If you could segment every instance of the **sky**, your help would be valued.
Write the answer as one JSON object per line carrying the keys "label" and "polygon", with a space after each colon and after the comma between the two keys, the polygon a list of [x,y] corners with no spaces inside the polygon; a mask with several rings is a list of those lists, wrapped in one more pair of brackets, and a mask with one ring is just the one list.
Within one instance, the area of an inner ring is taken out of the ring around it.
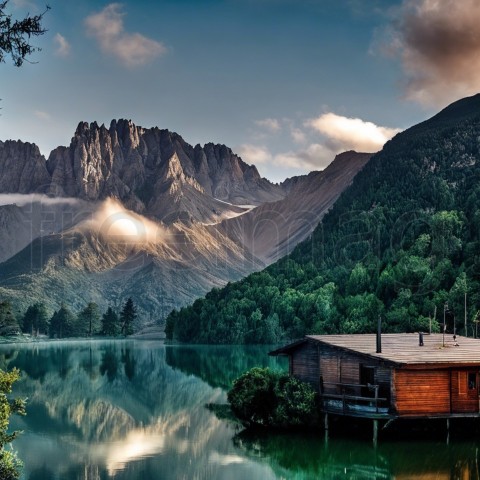
{"label": "sky", "polygon": [[[120,3],[98,0],[47,0],[51,9],[43,16],[47,33],[31,42],[41,48],[19,69],[8,60],[1,66],[0,99],[0,140],[15,139],[36,143],[46,158],[57,145],[68,145],[80,121],[110,124],[111,119],[126,118],[145,128],[157,126],[179,133],[189,144],[224,143],[248,163],[254,163],[262,175],[276,182],[295,175],[325,168],[337,154],[345,150],[378,151],[394,134],[431,116],[453,101],[480,92],[480,1],[471,0],[127,0]],[[45,0],[10,0],[7,9],[15,18],[45,10]]]}

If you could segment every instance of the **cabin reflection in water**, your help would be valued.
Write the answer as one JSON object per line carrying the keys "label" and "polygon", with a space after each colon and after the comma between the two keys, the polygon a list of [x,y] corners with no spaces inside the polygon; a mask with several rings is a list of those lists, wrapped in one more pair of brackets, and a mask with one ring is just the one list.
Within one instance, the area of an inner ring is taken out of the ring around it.
{"label": "cabin reflection in water", "polygon": [[406,441],[382,442],[374,449],[370,443],[338,436],[326,442],[317,433],[282,433],[248,432],[244,431],[234,437],[234,444],[246,452],[248,456],[262,459],[270,465],[278,478],[312,479],[317,478],[329,480],[342,478],[360,480],[384,480],[388,479],[405,480],[480,480],[479,465],[479,448],[475,442],[462,442],[449,445],[428,441]]}
{"label": "cabin reflection in water", "polygon": [[409,469],[405,469],[401,467],[397,470],[393,468],[388,469],[379,467],[355,464],[346,466],[336,466],[330,469],[324,469],[322,473],[322,478],[353,478],[356,480],[382,480],[386,479],[405,480],[480,480],[480,475],[478,466],[472,459],[471,463],[463,462],[458,462],[444,469],[426,468],[422,468],[414,471]]}
{"label": "cabin reflection in water", "polygon": [[[436,452],[432,456],[432,445],[428,443],[424,445],[416,444],[404,448],[404,455],[401,461],[399,457],[393,456],[390,460],[390,476],[384,478],[393,478],[397,480],[480,480],[479,461],[479,452],[478,447],[471,445],[468,446],[460,444],[456,446],[447,446],[435,445]],[[415,455],[416,461],[412,461],[412,448],[417,450]],[[395,443],[389,447],[395,449]]]}
{"label": "cabin reflection in water", "polygon": [[391,421],[403,418],[443,418],[448,419],[466,417],[479,417],[480,340],[458,336],[455,340],[450,336],[443,338],[442,334],[384,334],[380,336],[372,334],[330,335],[308,336],[301,340],[271,352],[273,356],[288,355],[290,374],[313,385],[320,395],[323,413]]}

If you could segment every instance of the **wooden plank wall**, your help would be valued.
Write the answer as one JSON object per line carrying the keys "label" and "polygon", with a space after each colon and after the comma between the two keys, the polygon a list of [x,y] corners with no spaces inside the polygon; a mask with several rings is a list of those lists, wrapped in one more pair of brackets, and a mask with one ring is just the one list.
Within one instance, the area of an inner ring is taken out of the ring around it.
{"label": "wooden plank wall", "polygon": [[319,369],[318,350],[317,345],[307,342],[292,352],[291,361],[291,372],[295,377],[311,384],[318,390],[320,377]]}
{"label": "wooden plank wall", "polygon": [[387,399],[389,405],[391,401],[392,391],[392,367],[380,365],[376,368],[375,375],[375,381],[379,386],[379,397]]}
{"label": "wooden plank wall", "polygon": [[[383,365],[380,361],[333,348],[329,346],[307,342],[293,351],[291,357],[291,374],[298,378],[311,384],[318,389],[321,376],[324,384],[335,383],[360,384],[360,368],[361,364],[375,367],[375,383],[380,385],[379,396],[390,400],[391,382],[391,368]],[[324,385],[324,393],[341,393],[339,388],[331,385]],[[357,395],[361,394],[361,388],[348,388],[345,393]]]}
{"label": "wooden plank wall", "polygon": [[340,356],[340,377],[339,381],[342,383],[351,384],[359,384],[359,364],[358,360],[351,356]]}
{"label": "wooden plank wall", "polygon": [[394,391],[395,393],[394,404],[398,413],[407,415],[412,414],[437,414],[450,412],[450,374],[449,370],[437,371],[432,370],[426,371],[396,370],[394,374]]}
{"label": "wooden plank wall", "polygon": [[[371,366],[375,367],[375,383],[380,385],[379,396],[388,399],[390,398],[391,376],[391,369],[382,365],[380,361],[373,359],[368,359],[363,356],[321,345],[319,350],[320,368],[320,375],[322,375],[324,383],[335,383],[356,384],[360,384],[360,365]],[[361,395],[361,388],[354,389],[348,388],[345,393],[357,395]],[[330,393],[339,393],[337,388],[325,386],[325,392]]]}
{"label": "wooden plank wall", "polygon": [[[359,360],[354,356],[343,353],[339,358],[340,370],[340,379],[336,381],[346,384],[360,384],[360,367]],[[352,395],[359,396],[362,394],[362,387],[343,387],[343,391],[348,395]]]}

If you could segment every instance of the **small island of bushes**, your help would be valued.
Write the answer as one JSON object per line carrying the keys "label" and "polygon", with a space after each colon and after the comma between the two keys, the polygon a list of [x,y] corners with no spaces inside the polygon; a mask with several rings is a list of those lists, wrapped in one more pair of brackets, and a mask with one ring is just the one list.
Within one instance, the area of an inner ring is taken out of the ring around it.
{"label": "small island of bushes", "polygon": [[318,426],[319,422],[318,395],[310,385],[287,374],[274,371],[268,368],[255,367],[245,373],[235,380],[232,388],[228,393],[228,398],[232,411],[246,428],[274,428],[278,429],[307,428]]}

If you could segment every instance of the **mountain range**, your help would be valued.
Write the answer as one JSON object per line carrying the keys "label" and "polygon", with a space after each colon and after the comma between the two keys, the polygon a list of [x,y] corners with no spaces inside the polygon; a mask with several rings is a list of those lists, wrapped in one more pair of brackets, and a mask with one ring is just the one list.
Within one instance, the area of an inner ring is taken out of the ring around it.
{"label": "mountain range", "polygon": [[52,312],[63,302],[76,310],[93,300],[103,308],[108,304],[118,307],[129,295],[135,300],[144,322],[162,319],[174,308],[186,305],[209,290],[263,268],[289,252],[311,233],[322,217],[369,159],[371,155],[348,152],[337,157],[327,169],[275,184],[260,176],[255,166],[248,165],[226,146],[210,144],[191,146],[178,134],[156,128],[144,129],[127,120],[113,120],[109,126],[80,122],[68,147],[57,147],[46,160],[36,145],[19,141],[0,141],[0,240],[3,246],[0,255],[0,297],[11,300],[20,311],[35,301],[44,301]]}
{"label": "mountain range", "polygon": [[301,337],[306,334],[365,333],[376,331],[378,317],[382,318],[382,330],[393,332],[440,331],[445,321],[447,334],[461,333],[470,336],[478,335],[478,322],[480,315],[480,94],[455,102],[430,119],[399,133],[368,161],[318,224],[311,235],[299,243],[290,253],[268,267],[222,289],[215,289],[189,307],[174,311],[167,318],[167,337],[194,343],[273,343]]}

